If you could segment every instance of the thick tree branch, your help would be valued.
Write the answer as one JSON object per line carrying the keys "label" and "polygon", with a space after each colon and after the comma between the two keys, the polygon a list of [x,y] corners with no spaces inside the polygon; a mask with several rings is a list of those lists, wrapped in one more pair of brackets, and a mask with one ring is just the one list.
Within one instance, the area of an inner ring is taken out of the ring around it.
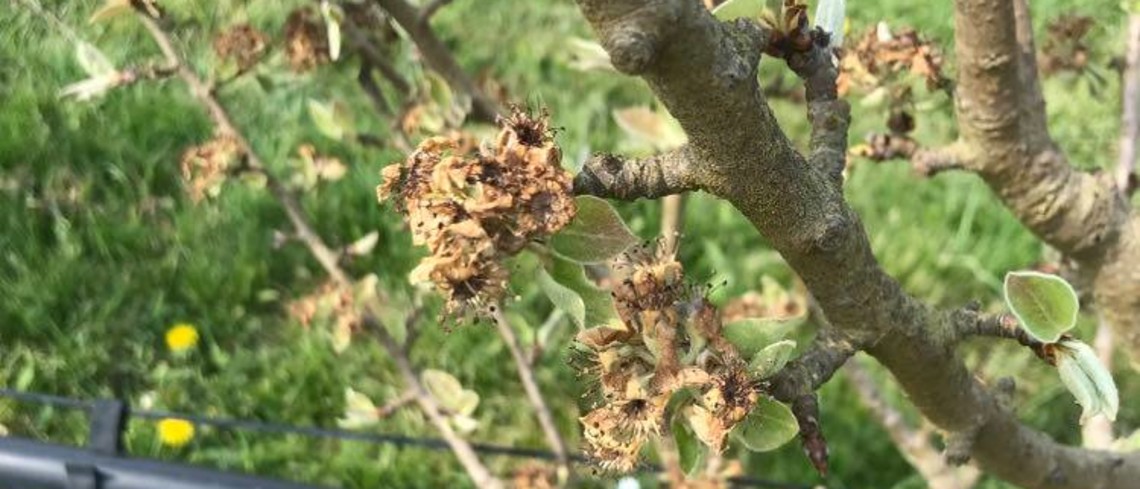
{"label": "thick tree branch", "polygon": [[[156,22],[145,14],[141,13],[136,16],[143,24],[169,64],[177,67],[177,72],[194,97],[207,111],[219,131],[235,138],[246,159],[249,169],[265,176],[270,192],[282,207],[294,228],[295,238],[304,244],[324,269],[340,287],[350,288],[355,284],[339,264],[339,254],[327,245],[311,225],[295,195],[269,171],[248,141],[232,122],[228,113],[202,80],[182,61],[169,36]],[[415,393],[416,401],[454,453],[478,487],[497,489],[503,487],[482,463],[469,443],[452,430],[449,422],[442,414],[441,408],[422,385],[406,353],[379,322],[375,304],[369,303],[362,313],[366,326],[375,333],[392,358],[411,392]]]}
{"label": "thick tree branch", "polygon": [[1034,146],[1045,146],[1051,144],[1048,134],[1046,109],[1037,66],[1037,52],[1034,39],[1032,17],[1027,0],[1013,0],[1015,31],[1019,57],[1018,68],[1022,87],[1016,92],[1020,95],[1021,120],[1024,127],[1023,134],[1030,139],[1030,144]]}
{"label": "thick tree branch", "polygon": [[422,15],[419,9],[410,4],[405,0],[373,0],[382,8],[401,26],[417,47],[429,67],[441,75],[451,87],[471,99],[471,116],[478,120],[490,123],[496,122],[500,109],[496,103],[477,87],[475,83],[457,62],[447,47],[437,36],[427,23],[421,21]]}
{"label": "thick tree branch", "polygon": [[960,69],[956,102],[963,140],[974,150],[973,167],[1028,229],[1066,255],[1077,261],[1093,282],[1093,293],[1105,319],[1128,346],[1133,358],[1140,358],[1140,271],[1140,233],[1112,173],[1088,174],[1074,170],[1046,132],[1042,99],[1033,58],[1026,53],[1033,46],[1028,7],[1024,0],[955,0],[956,48]]}
{"label": "thick tree branch", "polygon": [[792,52],[788,57],[788,66],[804,80],[806,95],[808,102],[808,117],[812,125],[808,161],[827,175],[838,185],[842,183],[842,176],[846,165],[848,128],[850,123],[850,108],[847,102],[838,98],[836,83],[838,72],[831,50],[820,48],[802,52]]}
{"label": "thick tree branch", "polygon": [[[969,450],[983,468],[1008,481],[1030,488],[1078,489],[1131,487],[1140,477],[1140,455],[1122,455],[1060,446],[1044,435],[1020,425],[997,397],[974,377],[954,351],[953,315],[933,310],[909,296],[878,266],[857,215],[848,207],[833,180],[796,152],[777,124],[756,82],[756,65],[770,35],[755,24],[743,21],[719,23],[697,2],[685,0],[577,0],[619,70],[642,76],[689,135],[690,152],[698,157],[693,173],[699,187],[733,203],[797,271],[837,332],[853,337],[872,339],[867,351],[890,370],[919,410],[938,427],[949,432],[973,433]],[[1005,134],[1004,118],[982,119],[981,136]],[[995,13],[978,11],[974,22],[985,24]],[[1000,58],[987,64],[1001,68]]]}
{"label": "thick tree branch", "polygon": [[976,152],[973,167],[1026,226],[1044,240],[1066,254],[1079,259],[1097,259],[1116,243],[1127,214],[1127,209],[1108,175],[1099,177],[1074,170],[1049,137],[1045,127],[1043,106],[1032,53],[1032,36],[1028,9],[1023,0],[955,0],[956,50],[960,68],[956,93],[957,113],[963,139]]}
{"label": "thick tree branch", "polygon": [[579,194],[587,194],[622,200],[635,200],[639,198],[657,198],[699,189],[694,176],[696,164],[686,146],[682,148],[640,160],[626,160],[614,155],[596,155],[586,162],[574,181],[574,191]]}

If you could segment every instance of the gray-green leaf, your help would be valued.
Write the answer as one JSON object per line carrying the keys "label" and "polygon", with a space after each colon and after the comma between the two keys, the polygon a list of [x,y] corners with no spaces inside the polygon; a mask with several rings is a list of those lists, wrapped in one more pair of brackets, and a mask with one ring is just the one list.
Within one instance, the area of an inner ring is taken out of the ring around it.
{"label": "gray-green leaf", "polygon": [[578,294],[585,306],[585,314],[583,327],[592,327],[609,323],[616,318],[616,311],[611,293],[599,288],[587,278],[583,265],[553,254],[548,265],[548,270],[554,280]]}
{"label": "gray-green leaf", "polygon": [[761,398],[750,414],[732,431],[732,436],[750,450],[759,452],[770,451],[778,448],[794,438],[799,432],[798,424],[790,409],[783,404],[768,398]]}
{"label": "gray-green leaf", "polygon": [[726,324],[723,329],[723,336],[737,348],[738,352],[745,358],[750,359],[765,348],[781,340],[804,321],[803,315],[795,317],[775,319],[771,318],[752,318],[739,320]]}
{"label": "gray-green leaf", "polygon": [[309,98],[307,105],[309,115],[321,134],[331,139],[340,141],[347,135],[353,133],[354,128],[350,117],[345,107],[334,103],[324,103]]}
{"label": "gray-green leaf", "polygon": [[560,232],[551,238],[550,245],[560,255],[580,263],[598,263],[613,258],[637,242],[637,238],[629,229],[613,207],[603,199],[591,196],[578,196],[576,200],[578,210],[574,220]]}
{"label": "gray-green leaf", "polygon": [[791,358],[796,346],[796,342],[792,340],[783,340],[771,344],[759,351],[749,362],[749,371],[754,377],[762,379],[770,376],[780,371],[787,363]]}
{"label": "gray-green leaf", "polygon": [[1042,342],[1053,343],[1059,340],[1061,335],[1075,326],[1079,307],[1078,297],[1072,287],[1063,279],[1055,275],[1026,271],[1008,273],[1005,278],[1004,293],[1007,304],[1029,334]]}
{"label": "gray-green leaf", "polygon": [[1119,393],[1110,372],[1101,362],[1092,348],[1085,343],[1075,340],[1064,340],[1057,346],[1057,367],[1062,381],[1083,408],[1081,425],[1089,419],[1103,413],[1110,421],[1114,421],[1119,408]]}
{"label": "gray-green leaf", "polygon": [[85,72],[92,78],[97,78],[115,72],[116,68],[100,50],[95,46],[83,41],[76,42],[76,51],[75,55],[78,62]]}
{"label": "gray-green leaf", "polygon": [[540,288],[556,307],[564,312],[581,328],[586,327],[586,308],[583,299],[573,290],[561,284],[542,267],[537,267],[536,272],[536,279]]}

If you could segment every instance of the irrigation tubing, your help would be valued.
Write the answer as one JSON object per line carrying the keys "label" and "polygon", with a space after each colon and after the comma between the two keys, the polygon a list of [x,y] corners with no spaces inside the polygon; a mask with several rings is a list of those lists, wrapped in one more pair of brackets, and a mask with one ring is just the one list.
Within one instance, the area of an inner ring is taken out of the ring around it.
{"label": "irrigation tubing", "polygon": [[[449,446],[443,439],[392,434],[370,433],[346,430],[299,426],[268,422],[212,417],[171,412],[126,408],[127,417],[153,420],[170,419],[182,419],[199,426],[207,426],[223,429],[278,434],[292,434],[318,438],[328,438],[377,444],[385,444],[400,447],[413,447],[443,451],[450,450]],[[96,402],[55,395],[0,388],[0,397],[28,403],[33,403],[69,409],[92,410]],[[492,444],[471,442],[472,448],[477,452],[488,455],[545,460],[555,460],[555,453],[546,450],[512,447]],[[738,477],[730,480],[738,486],[778,489],[810,489],[821,486],[789,483],[750,477]],[[581,455],[571,455],[574,461],[587,464],[594,464],[593,460]],[[660,467],[646,466],[645,472],[660,472]]]}

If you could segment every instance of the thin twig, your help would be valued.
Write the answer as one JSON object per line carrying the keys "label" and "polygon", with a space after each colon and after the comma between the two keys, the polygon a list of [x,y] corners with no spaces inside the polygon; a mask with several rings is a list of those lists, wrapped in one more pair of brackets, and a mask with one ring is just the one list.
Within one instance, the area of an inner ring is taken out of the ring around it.
{"label": "thin twig", "polygon": [[[354,282],[338,264],[339,255],[327,245],[311,226],[296,196],[278,179],[271,174],[248,141],[232,122],[227,112],[202,80],[183,63],[168,34],[152,19],[141,13],[137,17],[143,24],[170,64],[178,67],[178,75],[188,86],[192,94],[207,110],[218,130],[233,137],[245,155],[248,169],[264,176],[271,193],[285,211],[295,230],[295,238],[303,243],[326,271],[340,287],[351,288]],[[441,414],[440,407],[422,385],[406,353],[379,322],[375,304],[370,302],[362,313],[364,322],[374,332],[390,355],[421,408],[451,448],[478,487],[501,488],[501,484],[482,463],[469,443],[454,432],[446,418]]]}
{"label": "thin twig", "polygon": [[663,242],[663,249],[676,250],[677,243],[679,236],[683,231],[683,224],[685,199],[683,194],[673,194],[663,198],[661,204],[662,211],[661,224],[661,235]]}
{"label": "thin twig", "polygon": [[385,98],[382,91],[375,81],[372,76],[372,65],[365,59],[361,64],[357,77],[358,83],[369,98],[378,113],[388,116],[393,114],[392,109]]}
{"label": "thin twig", "polygon": [[976,303],[953,312],[952,321],[955,334],[960,338],[971,336],[987,336],[1014,340],[1033,351],[1038,357],[1052,364],[1054,360],[1049,345],[1033,337],[1022,327],[1014,316],[1006,314],[981,314],[976,310]]}
{"label": "thin twig", "polygon": [[388,60],[381,51],[355,23],[350,18],[346,18],[344,24],[350,43],[358,52],[366,63],[379,70],[381,74],[401,96],[407,96],[411,91],[411,85]]}
{"label": "thin twig", "polygon": [[1122,117],[1118,161],[1115,176],[1117,187],[1122,190],[1127,190],[1135,167],[1137,155],[1137,144],[1140,139],[1140,14],[1133,14],[1129,16],[1127,50],[1125,60],[1126,65],[1123,74]]}
{"label": "thin twig", "polygon": [[551,411],[547,405],[535,379],[533,370],[529,364],[515,333],[504,314],[500,304],[492,307],[492,315],[500,335],[509,349],[514,360],[522,383],[528,398],[535,410],[541,427],[560,467],[560,472],[564,472],[565,476],[569,476],[570,463],[565,442],[558,430]]}
{"label": "thin twig", "polygon": [[428,66],[442,76],[454,90],[471,98],[471,117],[484,122],[495,122],[500,111],[498,105],[479,88],[458,63],[450,51],[429,26],[419,21],[421,14],[419,10],[405,0],[373,0],[382,8],[402,27],[416,46]]}
{"label": "thin twig", "polygon": [[410,389],[405,391],[398,397],[392,400],[380,407],[376,409],[376,415],[380,418],[388,418],[404,407],[416,401],[416,392]]}
{"label": "thin twig", "polygon": [[916,429],[908,425],[903,415],[885,399],[868,371],[857,360],[847,363],[844,371],[865,406],[874,418],[887,432],[904,457],[924,478],[931,489],[967,489],[974,486],[981,474],[977,468],[970,466],[954,467],[948,464],[931,439],[928,429]]}

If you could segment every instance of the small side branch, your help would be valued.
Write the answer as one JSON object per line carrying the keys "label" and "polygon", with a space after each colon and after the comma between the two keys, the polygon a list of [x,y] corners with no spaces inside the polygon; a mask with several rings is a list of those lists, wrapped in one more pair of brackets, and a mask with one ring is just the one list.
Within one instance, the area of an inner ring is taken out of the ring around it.
{"label": "small side branch", "polygon": [[[850,106],[846,101],[838,98],[836,83],[838,72],[831,49],[824,39],[818,39],[807,52],[791,52],[787,58],[788,65],[800,78],[804,80],[809,119],[812,127],[809,149],[808,161],[816,168],[821,170],[838,185],[842,183],[842,175],[846,165],[847,151],[847,136],[850,123]],[[817,36],[823,35],[820,31],[815,31],[810,35]]]}
{"label": "small side branch", "polygon": [[640,160],[627,160],[615,155],[605,154],[596,155],[586,162],[574,181],[575,193],[629,201],[644,198],[652,199],[698,189],[699,187],[693,168],[694,163],[686,146],[676,150]]}
{"label": "small side branch", "polygon": [[1137,145],[1140,138],[1140,14],[1130,14],[1128,24],[1128,31],[1127,50],[1125,59],[1126,65],[1123,76],[1122,117],[1118,161],[1115,174],[1117,188],[1126,193],[1132,185],[1137,155]]}
{"label": "small side branch", "polygon": [[839,338],[837,334],[825,329],[817,337],[809,348],[800,356],[786,365],[784,369],[769,380],[766,391],[776,399],[786,403],[794,403],[802,397],[811,394],[830,379],[834,374],[857,350],[856,345],[845,339]]}
{"label": "small side branch", "polygon": [[963,141],[976,150],[978,156],[969,169],[977,171],[1022,223],[1042,239],[1065,254],[1084,260],[1099,260],[1116,242],[1128,212],[1110,175],[1097,176],[1074,169],[1049,136],[1045,122],[1035,64],[1026,52],[1033,45],[1027,1],[955,0],[956,54],[960,66],[956,94],[957,117]]}
{"label": "small side branch", "polygon": [[964,144],[956,143],[946,146],[934,148],[924,148],[916,141],[908,136],[900,134],[886,134],[880,133],[868,135],[865,143],[851,150],[854,155],[878,162],[900,159],[909,161],[916,174],[923,177],[931,177],[944,171],[968,168],[968,153]]}
{"label": "small side branch", "polygon": [[1051,363],[1050,354],[1046,344],[1029,335],[1019,324],[1014,316],[1003,314],[988,315],[979,313],[974,307],[970,306],[951,313],[952,326],[957,339],[972,336],[984,336],[1016,340],[1021,345],[1030,349],[1039,357]]}
{"label": "small side branch", "polygon": [[367,65],[378,70],[381,74],[401,96],[407,96],[411,91],[411,85],[396,69],[383,54],[379,48],[369,40],[367,35],[352,21],[351,17],[346,17],[344,24],[350,44],[361,56]]}
{"label": "small side branch", "polygon": [[535,409],[540,425],[554,454],[563,476],[567,478],[570,474],[570,463],[566,444],[558,430],[551,411],[547,405],[534,376],[534,372],[527,358],[513,329],[504,315],[501,305],[495,305],[492,310],[492,315],[499,333],[510,351],[529,401]]}
{"label": "small side branch", "polygon": [[483,122],[494,123],[499,115],[500,109],[496,103],[480,90],[451,54],[447,47],[436,35],[429,25],[421,21],[422,12],[405,0],[373,0],[382,8],[402,27],[417,47],[429,67],[440,74],[453,89],[469,97],[472,102],[471,116]]}
{"label": "small side branch", "polygon": [[798,423],[801,441],[804,452],[821,476],[826,477],[828,473],[828,460],[829,450],[820,425],[819,416],[818,396],[814,393],[801,396],[792,403],[792,412]]}
{"label": "small side branch", "polygon": [[[140,20],[171,66],[176,66],[178,75],[188,86],[195,99],[205,107],[218,130],[235,138],[246,157],[246,164],[250,170],[264,175],[270,192],[282,207],[295,229],[295,238],[304,244],[325,270],[339,286],[348,289],[354,285],[349,275],[339,265],[339,254],[327,245],[311,225],[295,195],[278,179],[270,173],[248,141],[232,122],[228,113],[202,80],[184,64],[174,47],[170,37],[155,21],[142,12],[135,16]],[[478,487],[496,489],[503,487],[480,460],[471,445],[453,430],[438,404],[422,385],[403,347],[396,342],[379,321],[375,304],[369,303],[362,312],[363,321],[367,328],[374,332],[395,363],[409,390],[414,393],[418,404],[446,442]]]}

